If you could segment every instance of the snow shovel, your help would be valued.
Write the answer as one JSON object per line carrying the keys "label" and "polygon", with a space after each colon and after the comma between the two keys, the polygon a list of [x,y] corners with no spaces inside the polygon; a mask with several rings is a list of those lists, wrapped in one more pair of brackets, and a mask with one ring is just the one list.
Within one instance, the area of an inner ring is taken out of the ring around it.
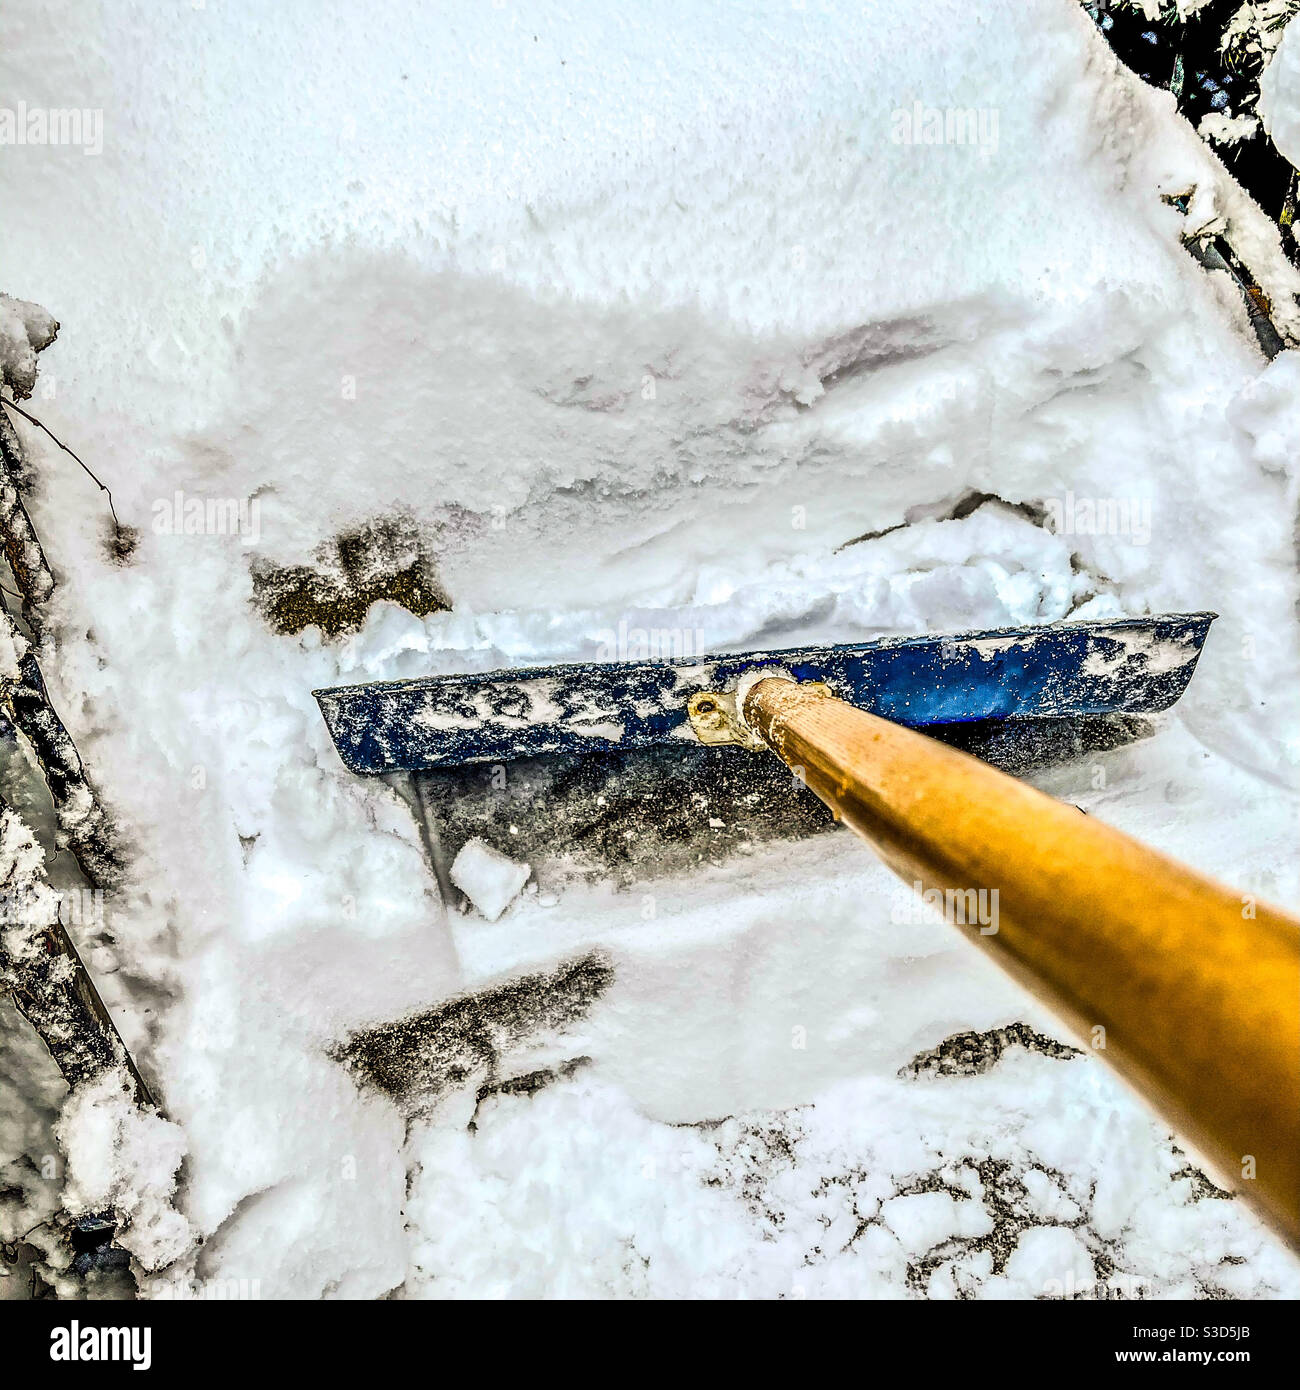
{"label": "snow shovel", "polygon": [[1300,1245],[1300,922],[1252,898],[1230,891],[1099,821],[918,730],[939,724],[1159,712],[1177,701],[1191,677],[1213,614],[1196,613],[704,658],[695,662],[650,661],[550,667],[375,684],[315,692],[337,748],[349,769],[369,774],[693,741],[773,753],[893,869],[1046,1003],[1197,1148],[1218,1180],[1239,1192],[1293,1245]]}

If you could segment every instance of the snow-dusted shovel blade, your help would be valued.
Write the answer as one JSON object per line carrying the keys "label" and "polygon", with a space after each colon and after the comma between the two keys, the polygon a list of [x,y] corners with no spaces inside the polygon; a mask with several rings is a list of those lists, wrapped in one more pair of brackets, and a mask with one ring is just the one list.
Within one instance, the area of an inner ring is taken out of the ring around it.
{"label": "snow-dusted shovel blade", "polygon": [[768,665],[802,680],[824,681],[839,698],[885,718],[914,727],[981,720],[1156,712],[1170,707],[1185,691],[1215,613],[1194,613],[998,630],[944,637],[912,637],[875,642],[722,655],[685,662],[655,661],[561,665],[324,689],[314,692],[341,758],[351,771],[368,774],[502,761],[548,753],[581,753],[640,748],[680,740],[694,741],[686,703],[695,690],[733,690],[742,675]]}

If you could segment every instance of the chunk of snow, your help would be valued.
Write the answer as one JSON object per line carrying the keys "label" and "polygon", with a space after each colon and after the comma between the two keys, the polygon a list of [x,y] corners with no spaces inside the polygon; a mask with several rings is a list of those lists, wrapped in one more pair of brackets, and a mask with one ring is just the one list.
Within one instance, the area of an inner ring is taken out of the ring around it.
{"label": "chunk of snow", "polygon": [[1296,15],[1288,24],[1270,62],[1260,76],[1258,110],[1264,126],[1280,153],[1294,166],[1300,167],[1300,15]]}
{"label": "chunk of snow", "polygon": [[15,399],[22,399],[30,395],[34,386],[36,373],[36,354],[52,343],[59,325],[48,312],[37,304],[0,294],[0,383],[10,387]]}
{"label": "chunk of snow", "polygon": [[73,1216],[112,1211],[120,1223],[115,1239],[148,1270],[159,1270],[179,1258],[192,1243],[189,1222],[173,1205],[177,1171],[187,1150],[184,1133],[178,1126],[136,1104],[123,1074],[110,1071],[70,1093],[55,1131],[67,1159],[63,1197],[65,1207]]}
{"label": "chunk of snow", "polygon": [[1220,144],[1234,144],[1255,134],[1259,127],[1259,122],[1255,117],[1248,115],[1229,117],[1217,112],[1209,112],[1202,119],[1197,128],[1200,136]]}
{"label": "chunk of snow", "polygon": [[428,650],[428,638],[423,621],[401,606],[386,600],[379,600],[371,605],[363,629],[350,640],[342,658],[352,666],[367,673],[380,671],[395,658],[408,651],[424,652]]}
{"label": "chunk of snow", "polygon": [[1228,418],[1252,438],[1254,459],[1262,469],[1290,480],[1292,494],[1300,477],[1300,463],[1297,456],[1296,441],[1300,439],[1300,352],[1293,349],[1281,352],[1260,374],[1242,388],[1228,408]]}
{"label": "chunk of snow", "polygon": [[898,1238],[908,1252],[919,1256],[953,1236],[972,1237],[987,1234],[992,1228],[992,1223],[982,1203],[973,1199],[959,1200],[943,1190],[899,1196],[884,1203],[881,1209],[881,1220]]}
{"label": "chunk of snow", "polygon": [[477,837],[468,841],[458,853],[450,869],[451,880],[466,896],[477,910],[490,921],[496,921],[522,889],[531,871],[528,864],[515,861]]}
{"label": "chunk of snow", "polygon": [[1086,1247],[1074,1231],[1065,1227],[1041,1226],[1023,1231],[1007,1264],[1005,1274],[1017,1297],[1033,1297],[1045,1294],[1061,1295],[1074,1290],[1091,1288],[1096,1278],[1093,1262]]}

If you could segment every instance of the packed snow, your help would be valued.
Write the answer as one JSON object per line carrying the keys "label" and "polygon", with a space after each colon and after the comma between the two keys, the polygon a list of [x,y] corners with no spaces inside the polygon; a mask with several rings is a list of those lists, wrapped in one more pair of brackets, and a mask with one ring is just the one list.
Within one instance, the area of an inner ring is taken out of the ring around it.
{"label": "packed snow", "polygon": [[[446,906],[410,789],[343,769],[310,692],[322,686],[593,658],[628,626],[732,650],[1167,611],[1220,613],[1187,696],[1150,738],[1036,770],[1044,789],[1247,891],[1286,902],[1296,895],[1298,357],[1262,360],[1237,288],[1187,255],[1183,233],[1225,231],[1294,336],[1300,283],[1271,225],[1162,94],[1125,71],[1072,0],[878,0],[877,4],[476,5],[439,10],[397,0],[362,44],[343,0],[164,8],[123,3],[102,16],[53,0],[8,18],[6,90],[103,111],[102,150],[6,148],[6,290],[49,308],[61,331],[41,356],[30,408],[108,482],[129,543],[114,542],[102,494],[42,433],[17,421],[41,483],[29,506],[57,578],[42,669],[128,852],[128,875],[83,954],[164,1112],[132,1119],[110,1085],[65,1101],[18,1019],[0,1012],[1,1237],[10,1241],[57,1209],[116,1203],[141,1276],[164,1270],[172,1288],[254,1279],[263,1296],[1155,1297],[1300,1294],[1300,1263],[1240,1204],[1217,1195],[1149,1111],[1022,992],[941,922],[896,919],[896,881],[847,831],[767,838],[736,832],[754,808],[702,782],[672,858],[636,851],[656,823],[619,824],[617,783],[577,800],[575,850],[546,851],[562,787],[475,783],[443,853],[478,912]],[[451,1059],[418,1103],[373,1079],[394,1036]],[[1119,501],[1150,524],[1117,532],[1044,524],[1072,498]],[[363,597],[398,572],[444,603]]]}

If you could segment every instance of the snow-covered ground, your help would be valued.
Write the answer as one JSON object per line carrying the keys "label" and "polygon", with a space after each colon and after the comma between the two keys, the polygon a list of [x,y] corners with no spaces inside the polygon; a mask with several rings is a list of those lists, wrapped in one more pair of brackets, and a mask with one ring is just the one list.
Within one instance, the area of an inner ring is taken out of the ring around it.
{"label": "snow-covered ground", "polygon": [[[1300,1294],[1300,1265],[1248,1212],[1207,1188],[1161,1126],[1093,1059],[1064,1052],[1060,1027],[948,929],[907,912],[888,873],[846,833],[749,834],[750,802],[703,781],[685,851],[614,854],[619,838],[656,842],[653,807],[624,829],[591,792],[598,850],[547,849],[554,786],[465,789],[460,832],[531,866],[531,884],[499,918],[444,910],[412,813],[395,787],[344,772],[309,692],[338,683],[595,656],[623,626],[734,649],[1165,610],[1220,613],[1189,694],[1152,738],[1037,771],[1040,785],[1249,892],[1296,897],[1296,520],[1300,355],[1263,362],[1236,290],[1186,254],[1179,233],[1220,221],[1293,335],[1300,282],[1268,224],[1162,95],[1127,74],[1071,0],[698,3],[471,5],[301,3],[86,7],[48,0],[5,17],[5,90],[35,106],[100,110],[103,146],[4,148],[5,288],[60,319],[30,406],[105,479],[135,544],[113,547],[102,493],[35,430],[22,430],[42,478],[31,512],[59,581],[44,671],[132,858],[89,964],[173,1124],[140,1133],[105,1096],[79,1097],[61,1123],[74,1197],[116,1188],[151,1216],[129,1241],[151,1293],[241,1278],[267,1296],[1035,1296]],[[55,1145],[57,1088],[16,1020],[0,1015],[12,1077],[0,1080],[0,1167],[22,1194],[0,1210],[5,1240],[49,1214],[64,1179],[19,1177]],[[412,563],[446,605],[420,615],[380,600],[354,632],[292,631],[313,571],[354,586]],[[1084,499],[1121,503],[1130,523],[1108,535],[1043,526],[1044,511]],[[131,1164],[165,1192],[178,1162],[178,1220],[164,1219]],[[976,113],[959,142],[947,112]]]}

